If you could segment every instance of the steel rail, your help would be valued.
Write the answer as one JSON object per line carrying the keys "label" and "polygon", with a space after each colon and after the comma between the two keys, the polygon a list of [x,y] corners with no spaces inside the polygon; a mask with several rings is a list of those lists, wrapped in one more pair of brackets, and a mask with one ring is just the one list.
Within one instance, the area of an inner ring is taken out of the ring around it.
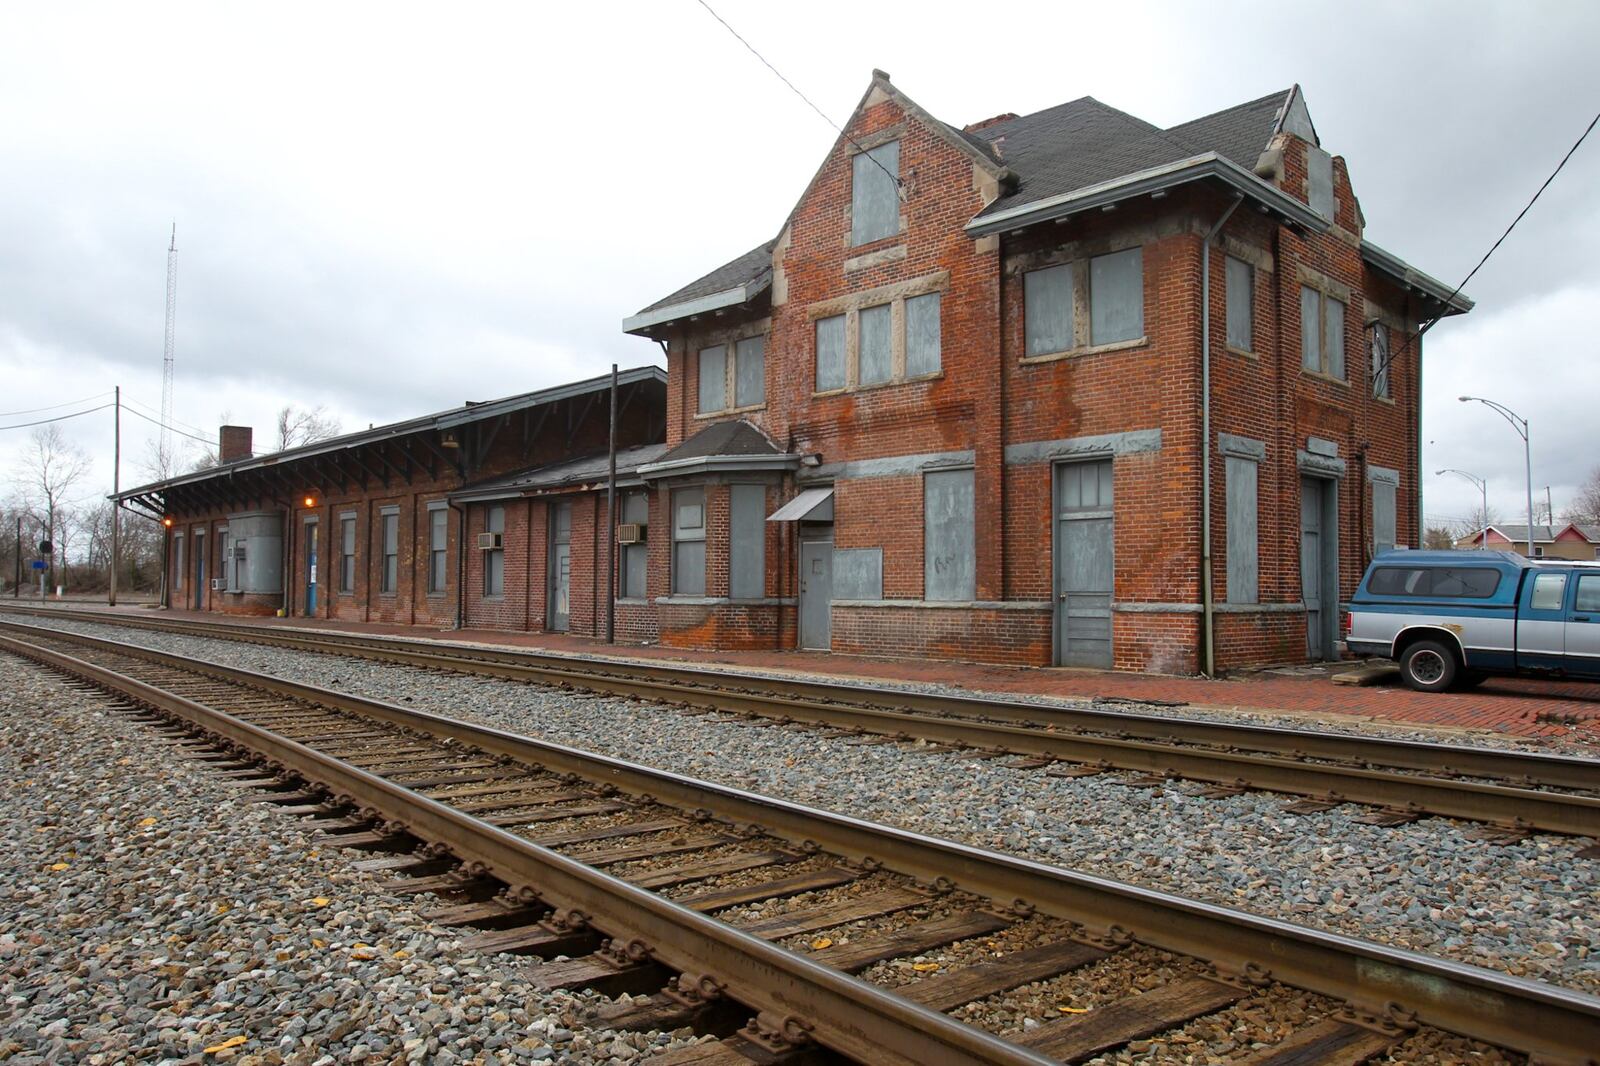
{"label": "steel rail", "polygon": [[578,912],[590,926],[609,933],[625,957],[659,962],[685,974],[710,976],[736,1000],[823,1046],[864,1063],[1043,1066],[1053,1060],[791,952],[408,789],[229,714],[92,663],[0,635],[0,647],[119,693],[232,743],[241,745],[278,767],[325,786],[354,805],[396,823],[421,840],[446,844],[471,873],[501,879],[526,902],[536,899],[559,910]]}
{"label": "steel rail", "polygon": [[[668,699],[833,727],[1032,755],[1231,786],[1242,785],[1283,793],[1577,836],[1600,836],[1600,797],[1501,785],[1260,754],[992,723],[974,719],[847,706],[786,697],[697,688],[664,694],[659,681],[610,678],[604,683],[613,694],[652,700]],[[147,656],[167,654],[82,634],[49,629],[67,639]],[[516,676],[523,668],[496,666],[495,672]],[[0,621],[0,628],[39,630],[35,627]]]}
{"label": "steel rail", "polygon": [[[246,642],[550,684],[562,684],[621,695],[714,707],[726,696],[776,696],[799,706],[823,703],[839,708],[883,706],[950,717],[990,719],[1034,728],[1095,731],[1139,739],[1517,782],[1548,788],[1600,790],[1600,759],[1543,752],[1529,752],[1235,722],[1222,722],[1127,711],[1029,703],[992,695],[930,693],[865,682],[775,676],[621,657],[566,654],[419,638],[297,630],[285,626],[128,617],[107,611],[0,604],[0,611]],[[760,714],[761,701],[752,700],[738,708]]]}
{"label": "steel rail", "polygon": [[[874,823],[440,715],[325,690],[286,679],[183,658],[184,669],[235,678],[237,683],[401,726],[488,752],[615,786],[621,791],[739,823],[759,824],[764,831],[859,862],[879,862],[889,869],[1075,922],[1093,934],[1115,941],[1131,938],[1154,947],[1206,960],[1220,970],[1255,980],[1275,980],[1333,998],[1376,1017],[1406,1018],[1556,1063],[1600,1064],[1600,997],[1140,887]],[[73,663],[79,660],[0,635],[0,645]]]}

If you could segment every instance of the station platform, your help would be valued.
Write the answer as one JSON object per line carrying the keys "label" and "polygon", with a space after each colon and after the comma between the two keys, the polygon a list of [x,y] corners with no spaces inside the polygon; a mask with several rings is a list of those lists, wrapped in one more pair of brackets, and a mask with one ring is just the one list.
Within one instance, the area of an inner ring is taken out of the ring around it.
{"label": "station platform", "polygon": [[797,651],[690,651],[656,645],[610,644],[589,637],[483,629],[440,630],[426,627],[301,618],[245,617],[184,610],[154,610],[147,606],[104,607],[78,600],[60,606],[129,615],[465,642],[575,654],[716,666],[734,671],[946,687],[971,692],[1164,705],[1298,719],[1306,725],[1369,722],[1439,731],[1484,731],[1528,738],[1568,739],[1579,746],[1600,746],[1600,685],[1527,679],[1492,679],[1472,691],[1437,694],[1410,692],[1394,678],[1372,685],[1333,684],[1331,677],[1355,664],[1305,665],[1252,670],[1221,679],[1062,668],[1014,667],[939,660],[903,660]]}

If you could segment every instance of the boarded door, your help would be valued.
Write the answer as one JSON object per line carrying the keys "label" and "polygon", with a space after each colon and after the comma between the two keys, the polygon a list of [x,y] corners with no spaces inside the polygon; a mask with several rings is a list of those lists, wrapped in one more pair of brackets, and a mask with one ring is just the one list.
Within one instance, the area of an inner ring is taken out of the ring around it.
{"label": "boarded door", "polygon": [[307,569],[306,573],[304,614],[308,617],[314,617],[317,612],[317,607],[319,544],[319,524],[315,521],[307,521],[304,527],[307,552]]}
{"label": "boarded door", "polygon": [[1318,478],[1301,477],[1301,565],[1302,593],[1306,609],[1307,637],[1307,654],[1313,661],[1336,658],[1335,646],[1338,612],[1337,535],[1336,486],[1334,482]]}
{"label": "boarded door", "polygon": [[1112,664],[1113,532],[1112,460],[1062,464],[1055,468],[1054,506],[1056,515],[1054,573],[1056,653],[1057,665],[1109,668]]}
{"label": "boarded door", "polygon": [[831,644],[832,554],[834,545],[830,538],[822,540],[807,540],[801,542],[799,595],[800,603],[800,629],[799,638],[801,648],[813,650],[830,650]]}
{"label": "boarded door", "polygon": [[192,598],[194,610],[206,610],[206,582],[205,545],[206,539],[203,529],[196,531],[193,538],[195,561],[195,567]]}
{"label": "boarded door", "polygon": [[559,502],[551,506],[550,536],[551,540],[550,559],[548,628],[552,631],[565,632],[569,629],[570,619],[571,559],[570,554],[571,502]]}

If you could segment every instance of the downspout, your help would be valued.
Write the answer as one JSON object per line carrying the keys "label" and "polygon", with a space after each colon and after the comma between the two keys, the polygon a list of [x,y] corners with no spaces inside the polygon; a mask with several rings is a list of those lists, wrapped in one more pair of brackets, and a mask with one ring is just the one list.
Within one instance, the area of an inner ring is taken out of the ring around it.
{"label": "downspout", "polygon": [[1213,586],[1211,474],[1212,440],[1210,402],[1210,265],[1213,240],[1242,201],[1243,195],[1236,193],[1232,202],[1206,234],[1202,243],[1201,330],[1201,432],[1202,512],[1201,535],[1202,631],[1202,672],[1207,676],[1215,676],[1215,610]]}

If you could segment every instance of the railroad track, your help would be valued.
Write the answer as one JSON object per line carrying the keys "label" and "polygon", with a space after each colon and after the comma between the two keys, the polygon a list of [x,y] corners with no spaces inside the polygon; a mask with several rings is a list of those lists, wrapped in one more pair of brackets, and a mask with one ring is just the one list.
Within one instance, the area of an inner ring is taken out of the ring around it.
{"label": "railroad track", "polygon": [[678,665],[489,648],[449,642],[299,631],[281,627],[111,616],[104,612],[4,607],[0,609],[97,624],[231,640],[549,685],[744,715],[886,739],[920,739],[979,758],[1014,757],[1050,775],[1081,776],[1113,770],[1135,772],[1152,785],[1183,779],[1201,784],[1199,795],[1224,796],[1255,788],[1299,797],[1289,811],[1312,814],[1346,802],[1370,806],[1358,821],[1397,826],[1431,814],[1483,823],[1471,834],[1489,841],[1515,841],[1534,831],[1600,837],[1600,759],[1514,751],[1084,708],[1047,707],[982,696],[949,696],[822,680],[764,677]]}
{"label": "railroad track", "polygon": [[[174,736],[182,754],[207,761],[294,813],[313,818],[339,844],[388,852],[362,865],[400,875],[391,891],[443,895],[434,920],[479,928],[463,946],[541,956],[531,978],[542,986],[656,993],[610,1007],[599,1022],[612,1028],[697,1026],[724,1039],[657,1060],[675,1066],[807,1060],[918,1064],[1080,1061],[1299,988],[1315,1008],[1275,1045],[1238,1055],[1253,1066],[1407,1060],[1407,1048],[1434,1027],[1550,1063],[1593,1063],[1600,1044],[1600,998],[914,834],[464,722],[186,657],[37,631],[28,639],[0,634],[0,648],[115,693]],[[990,1033],[966,1023],[972,1007],[1042,981],[1070,982],[1107,967],[1120,967],[1124,992],[1020,1032]],[[895,964],[943,949],[964,962],[950,967]]]}

